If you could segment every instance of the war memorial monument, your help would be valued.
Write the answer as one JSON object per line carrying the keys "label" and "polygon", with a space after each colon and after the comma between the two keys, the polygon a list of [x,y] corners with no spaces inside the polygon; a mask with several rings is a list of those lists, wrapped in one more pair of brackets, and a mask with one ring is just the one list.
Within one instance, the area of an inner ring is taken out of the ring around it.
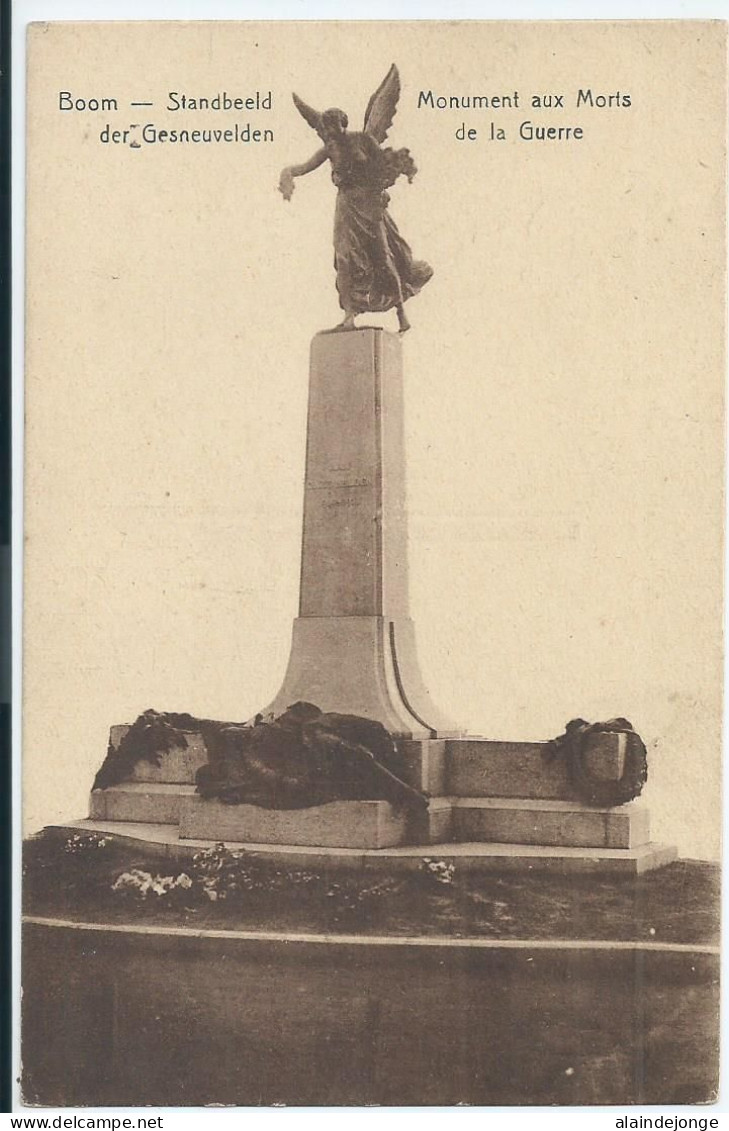
{"label": "war memorial monument", "polygon": [[[404,451],[402,334],[410,328],[404,305],[431,279],[431,266],[415,258],[389,213],[389,190],[401,175],[412,181],[417,169],[408,150],[383,147],[397,109],[401,81],[394,64],[368,104],[362,131],[349,131],[347,114],[337,108],[318,113],[294,94],[295,105],[322,142],[309,161],[283,169],[279,189],[289,202],[296,180],[328,161],[337,191],[334,224],[334,260],[342,323],[315,335],[311,346],[299,608],[294,624],[290,657],[282,687],[255,719],[240,725],[147,711],[132,727],[114,726],[108,755],[91,797],[90,827],[127,829],[141,838],[279,847],[289,856],[299,848],[320,849],[330,865],[378,859],[406,868],[432,852],[476,870],[512,868],[640,873],[673,859],[673,849],[650,842],[648,810],[632,803],[647,775],[645,747],[628,720],[617,718],[602,724],[573,719],[560,739],[545,743],[505,742],[467,736],[432,703],[420,673],[408,600],[406,475]],[[358,314],[395,309],[400,333],[355,325]]]}
{"label": "war memorial monument", "polygon": [[[31,1102],[62,1104],[451,1104],[663,1102],[668,1093],[687,1102],[703,1102],[715,1073],[710,1015],[714,1000],[713,951],[670,944],[665,953],[647,937],[660,907],[673,939],[674,887],[646,891],[677,851],[651,840],[648,809],[638,799],[649,773],[645,744],[629,719],[568,720],[561,735],[530,742],[471,735],[432,699],[421,673],[409,604],[403,336],[411,330],[409,303],[434,275],[429,263],[416,258],[390,215],[390,189],[418,173],[409,149],[386,147],[401,91],[394,64],[367,104],[362,131],[352,129],[344,110],[315,110],[294,94],[294,105],[319,138],[312,157],[281,172],[279,190],[290,208],[295,182],[328,162],[336,192],[333,243],[341,322],[314,335],[310,352],[298,614],[282,685],[250,720],[228,721],[151,709],[111,727],[108,749],[92,787],[89,816],[55,829],[62,839],[31,847],[26,930],[25,1093]],[[62,856],[75,916],[62,920],[54,876]],[[686,1055],[696,1016],[707,1025],[704,1060]],[[357,318],[395,312],[397,332]],[[221,908],[226,899],[242,916],[229,929]],[[97,894],[83,895],[92,871]],[[679,1034],[661,1045],[668,1024]]]}

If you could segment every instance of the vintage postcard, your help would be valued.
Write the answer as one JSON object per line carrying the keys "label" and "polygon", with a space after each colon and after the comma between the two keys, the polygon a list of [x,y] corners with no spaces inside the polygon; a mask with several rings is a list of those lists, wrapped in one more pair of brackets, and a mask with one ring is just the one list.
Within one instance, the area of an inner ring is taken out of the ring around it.
{"label": "vintage postcard", "polygon": [[23,1101],[40,1106],[369,1105],[667,1105],[712,1103],[717,1097],[725,330],[726,24],[680,20],[608,22],[108,22],[31,24],[28,31],[24,697]]}

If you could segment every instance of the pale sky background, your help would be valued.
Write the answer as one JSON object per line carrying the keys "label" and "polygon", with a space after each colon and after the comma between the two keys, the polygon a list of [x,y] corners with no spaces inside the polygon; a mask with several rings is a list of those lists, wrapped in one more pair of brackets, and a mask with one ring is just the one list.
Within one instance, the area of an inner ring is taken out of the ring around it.
{"label": "pale sky background", "polygon": [[[297,599],[308,350],[311,335],[338,320],[330,247],[335,190],[323,169],[299,182],[290,205],[274,191],[280,167],[307,157],[318,143],[289,100],[293,88],[315,106],[343,105],[354,127],[393,58],[401,68],[403,95],[389,143],[411,147],[420,174],[392,191],[391,212],[417,255],[433,263],[435,278],[408,309],[414,329],[405,340],[411,599],[423,673],[436,701],[470,732],[492,738],[541,739],[558,734],[569,717],[629,716],[648,744],[654,839],[675,842],[684,855],[717,857],[719,841],[723,380],[723,51],[720,28],[677,23],[658,25],[346,25],[51,28],[37,37],[30,89],[28,273],[26,527],[25,811],[28,830],[83,814],[111,723],[130,721],[147,706],[243,720],[271,699],[283,675]],[[274,90],[272,115],[233,115],[275,129],[274,145],[130,149],[97,144],[104,115],[59,114],[57,90],[156,101],[151,120],[172,127],[183,117],[162,113],[166,90],[247,92]],[[548,146],[516,141],[517,124],[534,113],[472,111],[465,117],[482,135],[474,144],[455,141],[463,114],[416,109],[421,88],[449,93],[565,90],[567,107],[548,122],[583,125],[583,142]],[[631,109],[574,111],[575,91],[630,91]],[[486,121],[508,128],[507,142],[486,141]]]}

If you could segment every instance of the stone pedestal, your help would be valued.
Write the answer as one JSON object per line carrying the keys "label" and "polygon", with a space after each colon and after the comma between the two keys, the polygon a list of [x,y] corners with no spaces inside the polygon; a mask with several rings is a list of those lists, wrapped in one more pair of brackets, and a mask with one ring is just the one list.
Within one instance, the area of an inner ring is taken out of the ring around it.
{"label": "stone pedestal", "polygon": [[[321,850],[324,867],[349,867],[356,858],[366,868],[376,860],[390,867],[417,867],[419,852],[459,861],[457,867],[547,869],[594,872],[621,870],[634,874],[667,863],[676,852],[650,843],[648,813],[641,805],[602,808],[582,803],[565,761],[545,742],[509,742],[463,737],[433,706],[420,674],[408,604],[402,356],[401,339],[378,328],[316,335],[311,351],[299,614],[294,623],[290,658],[281,690],[267,709],[277,716],[299,699],[329,711],[358,715],[381,722],[397,741],[404,778],[431,798],[427,811],[406,814],[381,800],[341,801],[300,810],[275,811],[202,799],[195,791],[195,773],[208,757],[203,734],[189,734],[187,748],[165,751],[153,762],[139,761],[124,783],[91,793],[91,824],[127,830],[130,836],[151,837],[170,846],[218,841],[275,846],[282,854]],[[591,777],[619,781],[626,763],[626,735],[614,733],[593,734],[584,759]],[[112,728],[111,746],[118,747],[126,728]]]}
{"label": "stone pedestal", "polygon": [[408,604],[403,405],[402,346],[399,337],[379,329],[368,328],[350,332],[318,334],[311,349],[299,616],[294,623],[290,658],[283,685],[269,709],[278,714],[296,700],[309,700],[324,710],[356,714],[379,721],[394,735],[422,738],[456,734],[456,728],[433,706],[420,674]]}
{"label": "stone pedestal", "polygon": [[[457,866],[490,870],[497,867],[556,868],[590,872],[623,869],[636,874],[674,859],[676,851],[651,843],[648,811],[639,801],[609,809],[581,803],[567,775],[563,759],[548,758],[549,744],[488,741],[483,739],[398,739],[408,781],[432,794],[427,812],[408,814],[383,801],[340,801],[298,810],[268,810],[245,804],[229,805],[201,798],[194,789],[195,770],[208,759],[203,735],[189,734],[187,748],[161,752],[156,764],[138,761],[128,781],[91,794],[90,827],[118,835],[147,836],[167,844],[218,842],[263,846],[327,850],[326,867],[351,866],[354,850],[382,852],[408,845],[419,845],[422,854],[457,860]],[[591,754],[602,776],[620,776],[623,734],[595,734]],[[418,850],[413,847],[414,856],[385,858],[391,866],[412,865]],[[118,746],[128,728],[113,727],[111,745]]]}

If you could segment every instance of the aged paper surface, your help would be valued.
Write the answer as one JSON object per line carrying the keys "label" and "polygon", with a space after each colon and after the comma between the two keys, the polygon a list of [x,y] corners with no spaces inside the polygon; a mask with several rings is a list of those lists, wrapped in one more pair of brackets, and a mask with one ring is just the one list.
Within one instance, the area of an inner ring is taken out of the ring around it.
{"label": "aged paper surface", "polygon": [[[317,23],[43,24],[30,27],[28,86],[24,811],[27,832],[84,815],[111,724],[130,722],[147,707],[243,721],[271,700],[283,677],[297,601],[309,342],[340,319],[330,252],[335,190],[324,168],[300,180],[288,204],[276,191],[280,169],[310,157],[319,143],[290,102],[292,89],[318,109],[342,105],[358,129],[369,96],[395,60],[404,85],[389,144],[411,148],[419,174],[391,189],[391,212],[416,253],[434,265],[434,279],[407,307],[413,328],[404,340],[411,605],[424,677],[434,700],[469,733],[502,739],[548,739],[572,717],[632,719],[648,745],[653,836],[688,858],[718,859],[720,830],[722,494],[723,483],[725,26],[717,22],[606,23]],[[396,329],[393,312],[361,321]]]}

